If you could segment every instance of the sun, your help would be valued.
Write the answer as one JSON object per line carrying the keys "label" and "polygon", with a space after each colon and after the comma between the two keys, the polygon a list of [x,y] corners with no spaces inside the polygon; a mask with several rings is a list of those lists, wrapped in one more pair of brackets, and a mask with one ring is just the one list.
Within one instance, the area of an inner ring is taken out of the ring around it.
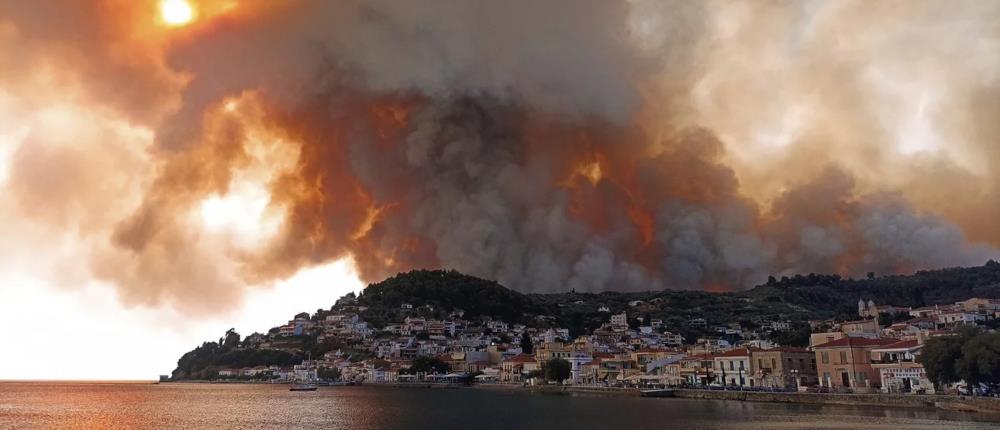
{"label": "sun", "polygon": [[160,5],[160,11],[162,19],[167,25],[174,26],[181,26],[187,24],[193,20],[195,14],[194,10],[189,2],[185,0],[161,0]]}

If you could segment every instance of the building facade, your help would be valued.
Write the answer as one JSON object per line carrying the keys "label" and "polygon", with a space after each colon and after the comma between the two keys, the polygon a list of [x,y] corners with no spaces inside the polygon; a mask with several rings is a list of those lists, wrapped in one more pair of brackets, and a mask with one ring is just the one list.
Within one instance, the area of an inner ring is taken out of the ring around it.
{"label": "building facade", "polygon": [[803,348],[785,347],[779,347],[770,349],[752,351],[751,356],[755,369],[753,377],[756,386],[792,390],[796,390],[802,386],[816,385],[818,381],[815,354]]}
{"label": "building facade", "polygon": [[840,339],[814,346],[815,357],[820,384],[826,387],[837,389],[849,389],[857,391],[868,391],[882,387],[879,373],[872,366],[872,350],[898,341],[894,339],[884,339],[848,336]]}

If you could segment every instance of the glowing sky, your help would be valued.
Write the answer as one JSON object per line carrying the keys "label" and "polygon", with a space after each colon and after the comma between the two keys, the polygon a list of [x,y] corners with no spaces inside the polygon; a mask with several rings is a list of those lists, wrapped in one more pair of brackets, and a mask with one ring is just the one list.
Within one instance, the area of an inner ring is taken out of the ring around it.
{"label": "glowing sky", "polygon": [[0,380],[18,379],[39,380],[149,380],[172,371],[180,355],[205,341],[217,339],[230,327],[245,335],[262,332],[300,312],[314,312],[319,304],[331,303],[348,292],[360,292],[362,286],[346,261],[305,270],[272,287],[249,293],[242,304],[211,317],[193,319],[168,308],[123,308],[111,288],[96,283],[69,291],[52,288],[45,281],[7,272],[0,280],[0,324],[7,328],[5,339],[9,353],[3,358]]}

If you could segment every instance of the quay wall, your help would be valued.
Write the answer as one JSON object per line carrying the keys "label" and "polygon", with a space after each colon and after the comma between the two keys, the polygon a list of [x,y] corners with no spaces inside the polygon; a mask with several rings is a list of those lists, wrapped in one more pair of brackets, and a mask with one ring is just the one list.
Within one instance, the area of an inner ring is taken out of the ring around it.
{"label": "quay wall", "polygon": [[765,402],[845,405],[867,405],[901,407],[917,407],[922,408],[937,407],[942,409],[994,413],[1000,413],[1000,399],[994,398],[959,396],[879,394],[845,394],[823,393],[783,393],[727,391],[678,389],[674,391],[675,397],[684,398]]}

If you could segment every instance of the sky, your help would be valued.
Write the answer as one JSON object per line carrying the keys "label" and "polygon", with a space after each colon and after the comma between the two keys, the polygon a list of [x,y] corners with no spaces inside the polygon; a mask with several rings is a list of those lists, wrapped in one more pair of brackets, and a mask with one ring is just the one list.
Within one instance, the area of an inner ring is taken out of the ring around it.
{"label": "sky", "polygon": [[918,1],[804,1],[568,0],[487,2],[444,0],[416,3],[387,0],[304,1],[208,0],[0,0],[0,324],[8,329],[9,352],[0,357],[0,379],[149,379],[169,372],[182,353],[235,327],[244,336],[280,324],[297,313],[331,306],[338,296],[413,268],[448,268],[491,279],[522,292],[687,290],[732,291],[750,288],[772,276],[819,273],[859,276],[982,263],[1000,257],[1000,32],[1000,0]]}
{"label": "sky", "polygon": [[216,340],[232,327],[245,336],[255,332],[263,332],[300,312],[313,312],[319,307],[328,307],[338,298],[351,292],[359,293],[362,286],[348,261],[340,261],[302,271],[268,288],[248,294],[241,304],[208,318],[192,319],[170,308],[123,308],[112,288],[96,283],[68,291],[51,288],[42,280],[5,274],[0,292],[4,299],[0,323],[11,329],[5,337],[10,347],[4,355],[0,380],[153,380],[162,374],[170,374],[180,356],[204,341]]}

